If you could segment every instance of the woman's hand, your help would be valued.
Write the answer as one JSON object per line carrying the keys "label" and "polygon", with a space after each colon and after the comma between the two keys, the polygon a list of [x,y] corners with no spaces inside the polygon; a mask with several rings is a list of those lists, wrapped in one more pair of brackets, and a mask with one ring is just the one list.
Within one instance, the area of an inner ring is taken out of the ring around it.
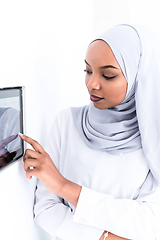
{"label": "woman's hand", "polygon": [[65,183],[65,179],[60,173],[53,162],[49,155],[37,141],[33,140],[33,139],[21,134],[18,134],[21,138],[32,146],[34,150],[28,148],[25,152],[24,159],[23,157],[24,163],[24,168],[26,172],[26,177],[31,180],[32,176],[36,176],[39,180],[41,180],[48,190],[53,193],[58,194],[63,187]]}
{"label": "woman's hand", "polygon": [[78,200],[81,189],[81,186],[78,185],[70,181],[63,177],[56,167],[49,155],[38,142],[29,137],[26,136],[22,134],[19,134],[22,140],[26,141],[28,143],[32,146],[34,150],[28,149],[26,151],[23,159],[24,161],[24,168],[26,172],[26,177],[31,180],[32,176],[36,176],[45,186],[50,192],[58,195],[75,206],[77,205]]}

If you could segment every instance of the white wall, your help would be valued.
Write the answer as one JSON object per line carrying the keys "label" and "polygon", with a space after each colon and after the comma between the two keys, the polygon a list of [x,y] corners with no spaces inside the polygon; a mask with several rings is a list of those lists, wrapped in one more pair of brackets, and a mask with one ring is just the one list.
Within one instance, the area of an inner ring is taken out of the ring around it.
{"label": "white wall", "polygon": [[[120,23],[141,23],[159,29],[159,0],[84,0],[78,1],[70,0],[66,1],[48,0],[8,0],[0,1],[0,87],[13,86],[22,85],[26,87],[26,133],[37,140],[44,146],[46,141],[50,126],[57,112],[64,108],[71,106],[77,106],[87,104],[89,100],[84,81],[84,72],[83,74],[85,52],[89,43],[93,36],[98,34],[113,25]],[[30,180],[26,179],[23,169],[23,164],[21,160],[0,173],[0,238],[4,240],[47,240],[51,239],[36,227],[34,223],[32,210],[33,204],[36,179]]]}
{"label": "white wall", "polygon": [[[70,106],[78,104],[78,98],[80,98],[83,104],[88,101],[88,97],[85,98],[85,94],[80,95],[86,91],[83,78],[84,60],[85,51],[93,30],[93,7],[87,5],[91,2],[83,0],[79,1],[70,0],[66,1],[44,0],[46,1],[34,0],[29,0],[25,1],[21,0],[6,0],[0,2],[0,87],[13,86],[22,85],[26,87],[26,133],[30,136],[36,139],[44,146],[50,126],[56,113],[62,109]],[[50,236],[44,236],[44,232],[37,230],[33,220],[33,206],[34,194],[36,179],[30,180],[26,179],[22,161],[16,163],[0,173],[0,239],[7,240],[48,240]],[[89,27],[86,27],[86,20]],[[91,9],[89,13],[87,9]],[[72,89],[76,89],[75,93]]]}
{"label": "white wall", "polygon": [[125,23],[136,24],[146,25],[154,29],[158,32],[160,32],[160,26],[159,28],[160,18],[159,10],[160,8],[160,0],[96,0],[95,6],[96,4],[96,6],[94,22],[94,26],[95,34],[98,34],[104,31],[108,28],[117,24]]}

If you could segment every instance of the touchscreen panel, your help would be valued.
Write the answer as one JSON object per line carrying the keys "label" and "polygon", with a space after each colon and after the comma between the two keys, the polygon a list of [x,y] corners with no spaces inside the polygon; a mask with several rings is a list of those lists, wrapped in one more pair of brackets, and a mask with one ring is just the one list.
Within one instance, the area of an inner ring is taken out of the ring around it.
{"label": "touchscreen panel", "polygon": [[14,162],[23,156],[24,152],[24,147],[23,142],[18,135],[19,132],[23,133],[23,87],[15,87],[11,88],[0,88],[0,170],[1,170],[10,164]]}

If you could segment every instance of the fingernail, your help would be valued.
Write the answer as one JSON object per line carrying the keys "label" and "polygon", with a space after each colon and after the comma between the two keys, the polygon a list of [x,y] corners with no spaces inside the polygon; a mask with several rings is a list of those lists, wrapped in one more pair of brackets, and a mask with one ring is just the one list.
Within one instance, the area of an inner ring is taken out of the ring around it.
{"label": "fingernail", "polygon": [[22,133],[18,133],[19,136],[23,136],[23,134]]}

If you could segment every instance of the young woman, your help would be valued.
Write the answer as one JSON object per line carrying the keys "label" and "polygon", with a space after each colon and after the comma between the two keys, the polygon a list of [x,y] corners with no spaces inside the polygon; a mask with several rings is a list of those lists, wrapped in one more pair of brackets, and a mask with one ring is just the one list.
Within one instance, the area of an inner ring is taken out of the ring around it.
{"label": "young woman", "polygon": [[36,222],[51,235],[55,235],[61,240],[101,240],[106,239],[115,240],[122,239],[145,240],[155,240],[160,239],[160,186],[160,107],[160,54],[156,37],[152,31],[140,26],[118,25],[102,34],[89,45],[85,59],[86,67],[86,76],[85,80],[91,101],[89,106],[67,109],[59,114],[53,124],[45,151],[36,141],[26,136],[20,135],[22,139],[31,144],[35,150],[27,149],[24,158],[24,167],[28,178],[35,176],[39,179],[36,192],[36,202],[34,210]]}

